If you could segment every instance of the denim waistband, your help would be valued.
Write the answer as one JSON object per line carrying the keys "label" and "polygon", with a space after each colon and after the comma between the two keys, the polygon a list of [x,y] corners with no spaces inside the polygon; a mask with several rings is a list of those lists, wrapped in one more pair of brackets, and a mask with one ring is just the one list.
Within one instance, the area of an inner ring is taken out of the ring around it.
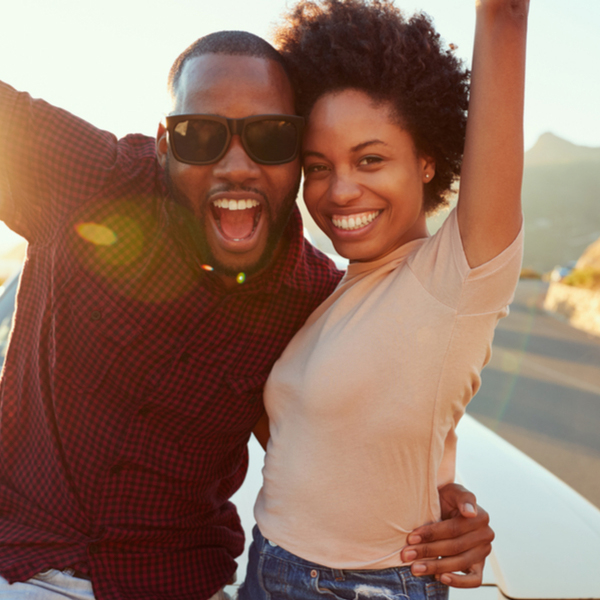
{"label": "denim waistband", "polygon": [[410,566],[400,566],[383,569],[342,569],[328,567],[297,556],[265,538],[256,525],[253,532],[253,544],[255,551],[251,548],[247,586],[240,595],[240,600],[269,600],[276,597],[287,597],[293,600],[320,600],[326,595],[331,600],[341,600],[351,598],[358,600],[374,599],[401,600],[448,600],[448,588],[432,576],[417,577],[411,573]]}
{"label": "denim waistband", "polygon": [[319,569],[322,574],[327,572],[337,577],[341,576],[345,573],[357,573],[366,574],[375,573],[383,575],[387,573],[400,573],[407,572],[412,575],[410,570],[410,566],[405,566],[391,567],[383,569],[341,569],[328,567],[302,558],[289,552],[263,536],[256,524],[253,529],[253,540],[260,553],[266,553],[279,559],[302,567]]}

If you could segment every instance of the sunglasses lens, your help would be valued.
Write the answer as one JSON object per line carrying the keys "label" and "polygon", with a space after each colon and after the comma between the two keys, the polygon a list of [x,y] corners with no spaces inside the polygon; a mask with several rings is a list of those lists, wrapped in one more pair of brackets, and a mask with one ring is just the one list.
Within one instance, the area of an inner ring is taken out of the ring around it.
{"label": "sunglasses lens", "polygon": [[274,120],[263,120],[246,123],[244,135],[247,151],[257,160],[264,163],[279,163],[291,161],[296,154],[299,136],[297,127],[289,121],[272,119]]}
{"label": "sunglasses lens", "polygon": [[228,133],[226,126],[222,123],[205,119],[192,119],[178,122],[173,129],[173,142],[176,152],[183,161],[194,163],[209,163],[215,160],[223,150],[227,142]]}

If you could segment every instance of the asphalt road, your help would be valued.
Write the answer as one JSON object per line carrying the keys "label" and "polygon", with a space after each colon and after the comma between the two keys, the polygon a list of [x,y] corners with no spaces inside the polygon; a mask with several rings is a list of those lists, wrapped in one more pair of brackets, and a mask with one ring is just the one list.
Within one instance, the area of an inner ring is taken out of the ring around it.
{"label": "asphalt road", "polygon": [[523,280],[519,284],[509,316],[499,322],[494,341],[492,359],[482,373],[482,387],[469,406],[467,412],[551,471],[600,508],[600,338],[575,329],[555,316],[546,313],[541,306],[548,285],[540,281]]}

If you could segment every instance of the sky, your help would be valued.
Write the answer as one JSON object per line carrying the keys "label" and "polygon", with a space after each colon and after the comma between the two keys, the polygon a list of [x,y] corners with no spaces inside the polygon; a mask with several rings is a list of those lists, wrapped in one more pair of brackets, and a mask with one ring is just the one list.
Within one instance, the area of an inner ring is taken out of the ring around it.
{"label": "sky", "polygon": [[[272,29],[291,2],[280,0],[102,0],[0,0],[0,79],[23,91],[44,99],[120,136],[133,132],[153,135],[166,107],[166,77],[172,63],[181,51],[200,36],[222,29],[245,29],[269,40]],[[525,123],[525,149],[531,147],[542,133],[549,131],[576,144],[600,147],[600,0],[531,0],[529,31]],[[396,0],[397,5],[408,12],[423,10],[433,17],[435,25],[445,40],[458,46],[458,54],[470,65],[475,17],[473,0]]]}

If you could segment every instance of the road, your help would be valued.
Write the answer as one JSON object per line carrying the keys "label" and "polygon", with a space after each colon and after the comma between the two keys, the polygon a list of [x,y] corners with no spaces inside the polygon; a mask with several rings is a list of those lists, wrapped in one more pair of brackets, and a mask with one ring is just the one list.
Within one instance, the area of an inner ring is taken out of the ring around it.
{"label": "road", "polygon": [[543,311],[542,303],[548,285],[540,281],[523,280],[519,284],[509,316],[499,322],[494,341],[492,359],[483,371],[481,389],[467,409],[470,414],[551,471],[600,508],[600,338],[573,328],[556,317]]}

